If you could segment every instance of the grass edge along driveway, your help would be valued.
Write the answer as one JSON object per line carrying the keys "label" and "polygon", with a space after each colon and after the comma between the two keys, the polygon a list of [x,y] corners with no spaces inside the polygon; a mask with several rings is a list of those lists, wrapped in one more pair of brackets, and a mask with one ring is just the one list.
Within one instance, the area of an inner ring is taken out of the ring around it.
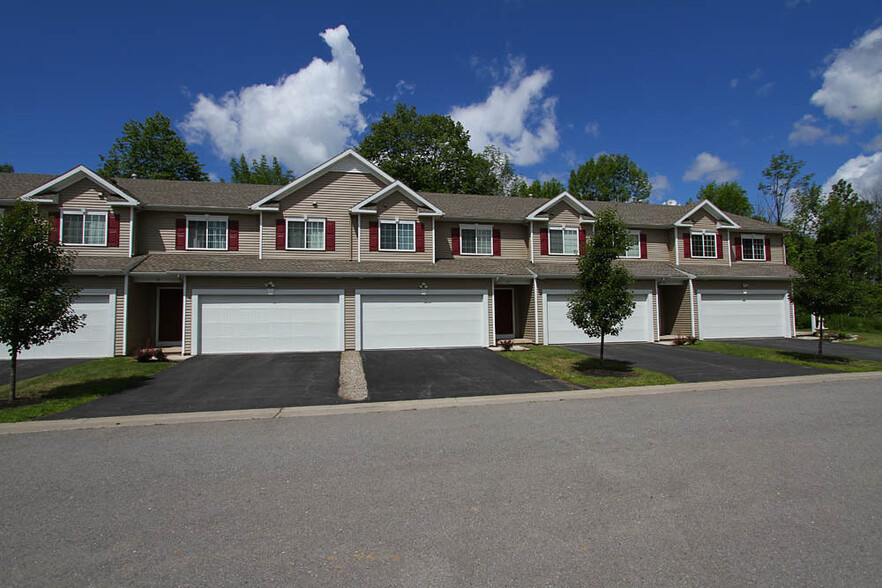
{"label": "grass edge along driveway", "polygon": [[4,423],[24,421],[54,414],[107,395],[122,391],[173,365],[173,362],[147,362],[141,363],[130,357],[115,357],[92,361],[26,380],[20,381],[17,387],[18,402],[11,406],[5,401],[8,397],[9,389],[8,385],[0,387],[0,397],[4,400],[0,405],[0,422]]}
{"label": "grass edge along driveway", "polygon": [[818,356],[811,354],[779,350],[763,347],[759,347],[714,341],[702,340],[688,346],[691,348],[719,353],[751,358],[782,362],[811,367],[849,372],[859,372],[882,371],[882,362],[835,357],[831,355]]}
{"label": "grass edge along driveway", "polygon": [[587,388],[593,389],[673,384],[678,381],[668,375],[609,360],[605,361],[602,368],[599,359],[552,346],[531,346],[528,351],[499,351],[501,355],[559,379]]}

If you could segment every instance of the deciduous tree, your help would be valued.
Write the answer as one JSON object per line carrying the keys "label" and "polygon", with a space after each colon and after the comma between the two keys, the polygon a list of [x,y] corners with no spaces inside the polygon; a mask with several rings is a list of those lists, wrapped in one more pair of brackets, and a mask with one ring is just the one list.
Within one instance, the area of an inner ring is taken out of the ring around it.
{"label": "deciduous tree", "polygon": [[14,168],[12,164],[6,163],[2,163],[4,164],[0,164],[0,173],[12,173],[14,172]]}
{"label": "deciduous tree", "polygon": [[589,160],[570,172],[568,189],[571,194],[581,199],[626,202],[644,202],[649,196],[652,189],[647,173],[643,170],[625,154],[602,154]]}
{"label": "deciduous tree", "polygon": [[697,195],[698,200],[709,200],[722,210],[726,212],[749,217],[755,213],[754,208],[749,199],[746,191],[735,181],[720,183],[712,182],[701,187]]}
{"label": "deciduous tree", "polygon": [[808,191],[811,184],[812,174],[801,175],[806,162],[797,160],[791,155],[783,151],[771,157],[770,164],[762,172],[762,178],[757,189],[763,194],[765,210],[762,211],[768,221],[781,226],[789,212],[791,202],[799,193]]}
{"label": "deciduous tree", "polygon": [[272,159],[272,164],[268,163],[266,155],[261,155],[260,160],[252,159],[250,168],[243,153],[239,159],[231,158],[229,164],[231,171],[231,182],[238,183],[273,185],[285,185],[295,179],[294,173],[282,167],[275,156]]}
{"label": "deciduous tree", "polygon": [[552,178],[544,182],[535,179],[530,185],[522,180],[519,185],[515,187],[512,196],[539,198],[552,198],[558,196],[561,192],[565,191],[565,187],[557,178]]}

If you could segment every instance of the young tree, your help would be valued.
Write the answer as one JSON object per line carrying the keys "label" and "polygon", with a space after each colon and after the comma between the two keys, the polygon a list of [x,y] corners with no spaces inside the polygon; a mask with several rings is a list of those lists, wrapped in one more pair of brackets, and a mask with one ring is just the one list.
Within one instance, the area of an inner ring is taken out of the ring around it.
{"label": "young tree", "polygon": [[810,187],[812,174],[801,175],[805,162],[797,159],[782,150],[771,158],[769,166],[762,171],[763,180],[758,184],[758,190],[763,193],[764,200],[765,214],[768,221],[778,225],[782,225],[786,214],[790,212],[790,203],[799,193],[807,191]]}
{"label": "young tree", "polygon": [[720,183],[712,182],[701,187],[697,195],[698,200],[709,200],[723,211],[748,217],[754,214],[754,208],[747,196],[747,192],[735,181]]}
{"label": "young tree", "polygon": [[83,324],[83,318],[73,313],[71,303],[78,291],[69,282],[73,260],[72,256],[64,252],[60,245],[51,241],[49,223],[41,216],[36,204],[19,201],[0,221],[0,342],[7,347],[11,360],[9,378],[9,401],[15,402],[18,356],[21,351],[50,341],[63,333],[73,332]]}
{"label": "young tree", "polygon": [[578,259],[577,289],[570,299],[568,305],[568,319],[589,336],[600,338],[600,358],[602,366],[604,359],[604,343],[606,335],[617,335],[621,330],[623,321],[631,315],[635,306],[631,289],[633,280],[624,267],[613,263],[624,254],[631,242],[631,235],[617,216],[614,209],[610,208],[599,213],[594,226],[594,234],[584,246],[584,251]]}
{"label": "young tree", "polygon": [[231,158],[229,164],[231,171],[231,182],[238,183],[273,185],[286,185],[296,178],[293,172],[282,167],[275,156],[272,159],[272,164],[268,164],[266,155],[260,155],[260,161],[253,159],[250,168],[247,162],[244,153],[239,159]]}
{"label": "young tree", "polygon": [[479,155],[474,154],[469,147],[469,135],[462,125],[449,117],[436,114],[422,115],[417,113],[415,108],[398,102],[394,113],[384,113],[380,120],[372,124],[357,148],[359,153],[377,165],[385,172],[417,191],[486,194],[494,194],[499,192],[498,179],[493,171],[491,162]]}
{"label": "young tree", "polygon": [[124,124],[122,136],[116,139],[108,154],[99,156],[103,164],[98,168],[98,173],[106,177],[130,177],[179,180],[208,181],[208,177],[196,155],[188,149],[186,142],[172,129],[170,119],[159,111],[142,122],[132,120]]}
{"label": "young tree", "polygon": [[602,154],[586,162],[570,172],[568,191],[574,196],[581,199],[626,202],[643,202],[649,197],[652,187],[647,174],[625,154]]}

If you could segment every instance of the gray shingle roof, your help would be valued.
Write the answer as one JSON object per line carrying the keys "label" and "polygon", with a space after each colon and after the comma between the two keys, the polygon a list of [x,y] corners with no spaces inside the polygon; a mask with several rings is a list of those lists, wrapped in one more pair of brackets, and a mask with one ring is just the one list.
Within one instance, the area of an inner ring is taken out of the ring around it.
{"label": "gray shingle roof", "polygon": [[74,273],[98,273],[102,272],[115,273],[125,273],[139,264],[148,256],[144,255],[137,256],[133,258],[118,256],[93,256],[77,255],[74,264]]}
{"label": "gray shingle roof", "polygon": [[[641,260],[630,260],[620,259],[615,262],[629,271],[633,278],[675,278],[684,279],[688,276],[671,265],[663,262],[656,262]],[[577,274],[576,264],[562,263],[537,263],[533,269],[541,278],[564,277],[571,277]]]}
{"label": "gray shingle roof", "polygon": [[781,279],[788,280],[797,276],[797,272],[790,266],[772,263],[738,263],[732,266],[705,264],[683,264],[677,267],[682,270],[691,274],[700,279],[725,279],[729,278],[738,279]]}

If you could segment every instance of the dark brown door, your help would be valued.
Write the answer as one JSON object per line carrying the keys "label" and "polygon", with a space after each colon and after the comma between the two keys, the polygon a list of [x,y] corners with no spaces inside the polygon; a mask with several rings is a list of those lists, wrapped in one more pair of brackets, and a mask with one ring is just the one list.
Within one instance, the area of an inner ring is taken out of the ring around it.
{"label": "dark brown door", "polygon": [[496,337],[510,337],[514,335],[513,312],[513,291],[510,289],[500,289],[494,291],[495,325]]}
{"label": "dark brown door", "polygon": [[166,342],[180,342],[182,338],[183,296],[183,289],[161,289],[158,291],[159,301],[158,332],[158,341]]}

